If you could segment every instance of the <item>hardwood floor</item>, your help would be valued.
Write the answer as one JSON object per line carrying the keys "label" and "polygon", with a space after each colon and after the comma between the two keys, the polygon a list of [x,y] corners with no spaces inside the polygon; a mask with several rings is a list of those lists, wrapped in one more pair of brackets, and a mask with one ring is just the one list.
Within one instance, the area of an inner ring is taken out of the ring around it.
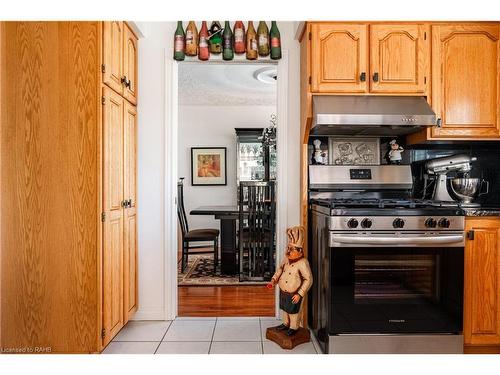
{"label": "hardwood floor", "polygon": [[228,316],[274,316],[275,312],[275,298],[274,290],[271,291],[262,286],[181,286],[178,289],[178,312],[179,316],[203,317]]}

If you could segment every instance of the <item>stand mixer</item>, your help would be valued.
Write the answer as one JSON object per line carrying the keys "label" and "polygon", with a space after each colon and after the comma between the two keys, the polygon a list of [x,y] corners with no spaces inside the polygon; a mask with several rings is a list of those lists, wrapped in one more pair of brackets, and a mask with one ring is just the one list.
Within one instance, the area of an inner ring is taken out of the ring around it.
{"label": "stand mixer", "polygon": [[[471,163],[477,160],[477,158],[466,155],[455,155],[452,156],[434,159],[426,163],[425,167],[429,175],[436,175],[436,180],[433,195],[433,200],[438,201],[452,202],[456,201],[449,194],[447,186],[447,181],[448,173],[453,172],[457,172],[464,173],[466,176],[471,169]],[[464,203],[471,203],[466,201],[461,199]],[[458,196],[461,196],[457,193]]]}

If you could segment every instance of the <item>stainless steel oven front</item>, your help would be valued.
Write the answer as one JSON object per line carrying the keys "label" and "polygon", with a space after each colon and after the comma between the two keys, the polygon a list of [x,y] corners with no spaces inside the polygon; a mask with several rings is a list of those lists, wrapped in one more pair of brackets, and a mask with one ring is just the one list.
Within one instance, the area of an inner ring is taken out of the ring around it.
{"label": "stainless steel oven front", "polygon": [[314,274],[319,276],[311,293],[310,325],[324,352],[331,353],[454,353],[463,351],[462,327],[464,231],[333,231],[327,223],[330,218],[317,212],[312,218],[312,240],[310,258]]}

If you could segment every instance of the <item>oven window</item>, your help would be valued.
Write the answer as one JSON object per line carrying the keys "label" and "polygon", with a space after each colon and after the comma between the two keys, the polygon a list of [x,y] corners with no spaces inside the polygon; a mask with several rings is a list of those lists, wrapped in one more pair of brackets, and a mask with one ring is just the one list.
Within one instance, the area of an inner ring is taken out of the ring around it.
{"label": "oven window", "polygon": [[358,304],[369,303],[420,303],[424,300],[436,303],[439,299],[439,288],[437,284],[439,277],[438,273],[439,255],[431,254],[420,254],[386,255],[355,255],[354,260],[354,303]]}

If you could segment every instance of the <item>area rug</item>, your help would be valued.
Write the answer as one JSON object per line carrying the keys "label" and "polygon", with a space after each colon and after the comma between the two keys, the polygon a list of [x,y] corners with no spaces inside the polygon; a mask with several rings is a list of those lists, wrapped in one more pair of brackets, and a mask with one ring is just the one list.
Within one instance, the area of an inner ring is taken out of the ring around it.
{"label": "area rug", "polygon": [[220,275],[220,264],[218,265],[216,274],[214,276],[214,260],[212,255],[191,255],[188,260],[184,273],[181,273],[181,262],[178,263],[178,286],[224,286],[237,285],[241,286],[264,285],[268,282],[258,282],[252,281],[244,282],[240,282],[238,275]]}

